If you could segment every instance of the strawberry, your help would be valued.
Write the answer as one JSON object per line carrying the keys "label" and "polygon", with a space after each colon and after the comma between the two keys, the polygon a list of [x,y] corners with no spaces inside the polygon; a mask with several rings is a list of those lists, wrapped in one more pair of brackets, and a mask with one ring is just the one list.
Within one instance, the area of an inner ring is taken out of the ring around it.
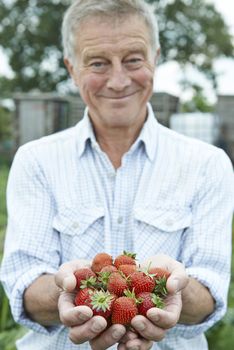
{"label": "strawberry", "polygon": [[125,265],[120,265],[118,269],[120,271],[127,277],[131,275],[131,274],[137,270],[137,269],[136,265],[123,264]]}
{"label": "strawberry", "polygon": [[166,296],[168,292],[167,293],[166,284],[168,277],[169,279],[170,273],[168,270],[161,268],[157,267],[153,267],[149,269],[149,274],[152,275],[155,281],[155,287],[154,292],[163,296]]}
{"label": "strawberry", "polygon": [[119,272],[114,272],[110,274],[109,279],[107,283],[107,290],[112,293],[118,295],[116,296],[120,296],[123,294],[124,290],[128,288],[128,283],[126,278],[122,276]]}
{"label": "strawberry", "polygon": [[93,294],[94,290],[93,288],[83,288],[85,289],[80,289],[76,295],[75,300],[75,305],[77,306],[81,305],[85,305],[89,307],[91,307],[91,295]]}
{"label": "strawberry", "polygon": [[106,320],[111,315],[112,311],[113,304],[117,297],[107,291],[100,290],[96,290],[87,288],[79,291],[75,299],[75,303],[77,306],[84,305],[89,306],[92,310],[94,315],[103,316]]}
{"label": "strawberry", "polygon": [[134,290],[135,294],[137,294],[141,292],[151,292],[153,291],[155,286],[155,282],[153,278],[142,271],[136,271],[129,276],[130,282],[131,290]]}
{"label": "strawberry", "polygon": [[94,286],[96,282],[96,274],[89,268],[79,268],[74,274],[76,278],[77,283],[76,286],[77,289]]}
{"label": "strawberry", "polygon": [[112,324],[118,324],[129,325],[133,317],[137,316],[138,310],[136,304],[133,298],[130,298],[126,296],[123,296],[116,299],[113,304],[111,321],[112,319]]}
{"label": "strawberry", "polygon": [[102,273],[103,272],[114,272],[118,271],[117,268],[113,265],[107,265],[103,267],[100,272]]}
{"label": "strawberry", "polygon": [[154,293],[146,292],[142,292],[138,294],[137,294],[136,298],[138,299],[138,306],[137,304],[138,309],[138,313],[141,315],[146,316],[148,310],[153,307],[163,308],[164,304],[162,300],[159,296]]}
{"label": "strawberry", "polygon": [[125,251],[120,255],[116,257],[116,259],[114,261],[114,266],[118,269],[120,265],[127,265],[125,264],[132,265],[136,265],[136,261],[135,260],[136,254],[132,253],[129,253]]}
{"label": "strawberry", "polygon": [[92,262],[91,269],[92,271],[96,273],[100,272],[103,267],[108,265],[112,265],[113,260],[112,258],[109,254],[105,253],[98,253],[94,258]]}

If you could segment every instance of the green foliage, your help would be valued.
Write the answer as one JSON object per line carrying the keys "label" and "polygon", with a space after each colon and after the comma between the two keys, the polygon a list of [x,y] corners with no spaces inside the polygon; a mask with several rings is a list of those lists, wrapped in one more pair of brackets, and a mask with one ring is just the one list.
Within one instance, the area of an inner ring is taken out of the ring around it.
{"label": "green foliage", "polygon": [[[1,0],[0,5],[0,24],[1,44],[9,58],[9,63],[14,73],[14,79],[0,78],[0,90],[6,93],[21,91],[29,91],[33,89],[38,89],[45,92],[58,89],[59,83],[68,80],[68,75],[63,63],[60,29],[64,11],[70,1],[66,0],[54,0],[50,1],[44,0],[19,0],[11,1]],[[215,10],[214,6],[203,0],[176,0],[172,1],[160,0],[147,0],[151,3],[155,3],[158,15],[162,57],[161,62],[175,60],[183,66],[190,64],[202,72],[216,84],[213,64],[214,60],[221,56],[232,57],[234,52],[230,33],[221,15]]]}
{"label": "green foliage", "polygon": [[1,261],[1,256],[5,231],[6,224],[7,220],[6,205],[5,197],[6,193],[6,187],[9,169],[5,166],[2,167],[0,167],[0,204],[1,202],[0,209],[0,259]]}
{"label": "green foliage", "polygon": [[192,87],[193,92],[193,96],[192,99],[186,102],[182,105],[181,111],[185,113],[194,112],[200,112],[209,113],[214,111],[214,105],[210,104],[205,95],[203,89],[199,86],[195,84],[193,84]]}
{"label": "green foliage", "polygon": [[166,61],[174,60],[180,63],[182,67],[189,64],[203,73],[213,82],[214,87],[216,87],[216,78],[213,66],[214,60],[220,57],[233,57],[234,51],[231,34],[220,13],[216,11],[215,6],[203,0],[176,0],[172,1],[158,0],[149,0],[150,3],[156,3],[160,30],[160,37],[162,58],[163,62]]}
{"label": "green foliage", "polygon": [[[3,1],[0,4],[0,22],[1,44],[5,50],[9,58],[9,62],[14,74],[14,78],[10,80],[2,78],[0,81],[3,91],[29,91],[36,88],[42,91],[50,91],[56,89],[56,85],[61,81],[67,78],[67,74],[62,62],[61,41],[60,30],[61,26],[62,16],[67,6],[68,1],[63,1],[31,0],[29,1],[21,0],[11,2]],[[4,89],[5,82],[7,82],[6,88]],[[50,61],[50,67],[47,65]]]}
{"label": "green foliage", "polygon": [[0,142],[7,140],[12,136],[12,115],[10,111],[8,109],[1,106],[0,107]]}

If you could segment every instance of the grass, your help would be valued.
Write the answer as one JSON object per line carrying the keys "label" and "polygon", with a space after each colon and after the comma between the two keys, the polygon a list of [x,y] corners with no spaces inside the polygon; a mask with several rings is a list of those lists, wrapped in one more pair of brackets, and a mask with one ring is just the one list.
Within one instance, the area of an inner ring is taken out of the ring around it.
{"label": "grass", "polygon": [[[232,276],[229,293],[228,304],[228,312],[222,320],[207,332],[207,336],[210,350],[232,350],[234,342],[234,250],[233,248],[232,271]],[[5,295],[2,287],[0,283],[0,350],[16,350],[15,345],[15,341],[25,333],[25,329],[14,322],[12,318],[7,297]],[[0,262],[1,260],[5,233],[6,221],[6,215],[5,192],[8,174],[8,166],[4,166],[0,168],[0,240]],[[233,236],[234,234],[234,224],[233,226]]]}
{"label": "grass", "polygon": [[5,199],[6,185],[9,171],[7,166],[5,165],[0,168],[0,204],[1,202],[0,211],[0,261],[3,248],[3,244],[4,240],[6,223],[7,219],[6,212],[6,203]]}

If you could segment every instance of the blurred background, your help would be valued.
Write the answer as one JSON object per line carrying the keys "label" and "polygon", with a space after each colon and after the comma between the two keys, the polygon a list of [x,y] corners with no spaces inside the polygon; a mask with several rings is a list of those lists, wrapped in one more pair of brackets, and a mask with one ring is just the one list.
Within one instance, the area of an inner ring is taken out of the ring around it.
{"label": "blurred background", "polygon": [[[161,48],[161,58],[155,74],[154,93],[151,100],[152,105],[158,119],[162,124],[177,131],[223,148],[234,163],[234,2],[230,0],[151,0],[155,5],[159,23]],[[0,0],[0,7],[0,262],[2,256],[6,223],[6,213],[5,192],[9,168],[17,148],[26,142],[58,131],[76,124],[82,116],[84,105],[76,89],[70,80],[63,63],[60,30],[63,13],[71,1],[67,0]],[[207,333],[210,350],[232,350],[234,345],[234,262],[233,264],[227,315]],[[13,322],[8,302],[0,283],[0,350],[14,350],[16,339],[27,331]]]}

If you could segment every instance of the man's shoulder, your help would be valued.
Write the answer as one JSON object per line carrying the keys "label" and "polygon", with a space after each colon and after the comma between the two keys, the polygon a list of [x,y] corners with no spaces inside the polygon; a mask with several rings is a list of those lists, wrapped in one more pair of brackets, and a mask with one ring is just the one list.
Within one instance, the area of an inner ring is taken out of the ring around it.
{"label": "man's shoulder", "polygon": [[51,150],[55,148],[59,148],[60,146],[68,144],[75,141],[76,129],[75,127],[70,127],[70,128],[45,136],[42,137],[38,139],[30,141],[21,146],[20,147],[20,151],[23,152],[27,152],[28,150],[32,151],[36,151],[38,152],[43,151],[43,152]]}
{"label": "man's shoulder", "polygon": [[222,150],[214,145],[208,143],[201,140],[190,137],[179,133],[164,126],[160,125],[160,136],[163,147],[167,149],[167,151],[172,152],[179,158],[180,156],[182,157],[197,158],[201,160],[203,159],[206,160],[216,154],[224,153]]}

